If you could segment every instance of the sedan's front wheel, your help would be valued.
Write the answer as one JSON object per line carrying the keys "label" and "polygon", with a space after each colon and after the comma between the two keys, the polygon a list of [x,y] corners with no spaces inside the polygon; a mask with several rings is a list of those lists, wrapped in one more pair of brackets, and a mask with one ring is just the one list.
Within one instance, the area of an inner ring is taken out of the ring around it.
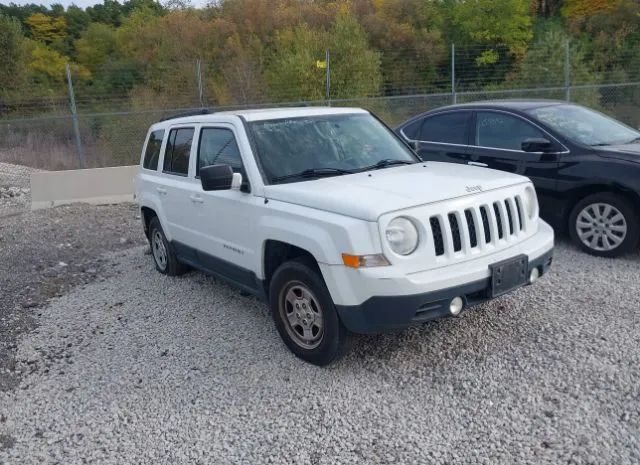
{"label": "sedan's front wheel", "polygon": [[588,196],[577,203],[571,213],[569,226],[570,234],[575,243],[585,251],[596,256],[611,257],[616,257],[631,251],[638,246],[639,233],[638,218],[636,213],[628,201],[619,195],[608,193],[599,193]]}

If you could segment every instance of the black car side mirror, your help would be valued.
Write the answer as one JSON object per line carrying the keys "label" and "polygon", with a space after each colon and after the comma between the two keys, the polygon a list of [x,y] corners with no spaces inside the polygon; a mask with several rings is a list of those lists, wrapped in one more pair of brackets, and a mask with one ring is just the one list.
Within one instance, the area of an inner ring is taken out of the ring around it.
{"label": "black car side mirror", "polygon": [[202,187],[204,191],[209,191],[228,190],[232,188],[234,178],[234,174],[231,166],[223,164],[218,164],[201,168],[199,172]]}
{"label": "black car side mirror", "polygon": [[521,145],[521,149],[525,152],[539,152],[548,153],[554,151],[554,147],[551,141],[547,139],[543,138],[528,138],[523,141]]}

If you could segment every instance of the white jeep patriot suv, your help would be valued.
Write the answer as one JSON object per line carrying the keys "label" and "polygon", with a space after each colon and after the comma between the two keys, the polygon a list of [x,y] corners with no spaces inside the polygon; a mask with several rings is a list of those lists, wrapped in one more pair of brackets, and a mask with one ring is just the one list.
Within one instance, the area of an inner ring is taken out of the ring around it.
{"label": "white jeep patriot suv", "polygon": [[172,118],[150,126],[136,181],[136,195],[157,271],[176,276],[189,266],[213,274],[269,302],[276,327],[285,343],[299,358],[324,366],[344,353],[348,332],[375,333],[460,313],[462,309],[513,290],[538,279],[551,266],[554,235],[552,229],[539,218],[536,193],[528,178],[492,170],[419,160],[412,150],[378,119],[363,109],[310,107],[221,112]]}

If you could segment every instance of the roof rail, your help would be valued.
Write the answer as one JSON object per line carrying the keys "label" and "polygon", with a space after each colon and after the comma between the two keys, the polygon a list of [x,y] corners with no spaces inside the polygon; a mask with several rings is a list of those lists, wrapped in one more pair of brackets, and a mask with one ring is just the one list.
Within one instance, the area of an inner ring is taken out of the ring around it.
{"label": "roof rail", "polygon": [[187,111],[162,118],[159,120],[160,122],[178,118],[192,116],[203,115],[212,113],[206,108],[202,108],[200,109]]}

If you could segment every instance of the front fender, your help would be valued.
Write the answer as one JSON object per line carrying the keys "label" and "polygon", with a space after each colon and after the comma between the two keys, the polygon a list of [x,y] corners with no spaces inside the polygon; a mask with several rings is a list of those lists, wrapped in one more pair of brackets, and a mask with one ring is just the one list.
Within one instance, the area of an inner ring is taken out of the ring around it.
{"label": "front fender", "polygon": [[342,254],[346,253],[360,255],[380,253],[381,249],[379,234],[375,223],[296,205],[270,200],[268,212],[258,220],[255,230],[260,236],[263,260],[259,270],[259,275],[264,278],[264,261],[265,245],[268,240],[275,240],[295,246],[307,251],[314,257],[319,264],[336,265],[343,265]]}

